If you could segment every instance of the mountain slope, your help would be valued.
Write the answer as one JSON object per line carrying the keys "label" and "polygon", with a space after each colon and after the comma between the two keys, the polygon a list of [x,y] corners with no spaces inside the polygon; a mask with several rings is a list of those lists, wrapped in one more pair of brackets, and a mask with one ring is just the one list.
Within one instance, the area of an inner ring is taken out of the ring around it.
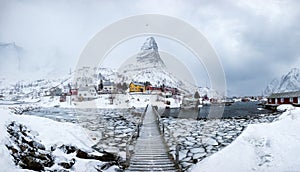
{"label": "mountain slope", "polygon": [[182,81],[168,71],[164,62],[161,58],[158,49],[157,43],[153,37],[149,37],[142,46],[136,58],[132,63],[125,66],[120,71],[121,74],[125,76],[123,81],[128,83],[132,81],[136,81],[141,82],[149,81],[153,86],[159,86],[163,84],[171,87],[175,87],[182,91],[187,92],[193,91],[197,88],[190,83]]}
{"label": "mountain slope", "polygon": [[156,67],[160,68],[164,68],[166,67],[159,54],[158,49],[157,43],[156,43],[154,38],[152,37],[148,37],[145,42],[141,48],[140,52],[138,54],[137,58],[137,62],[140,66],[139,67],[147,68]]}
{"label": "mountain slope", "polygon": [[272,93],[282,92],[295,91],[299,91],[300,89],[300,71],[298,68],[294,68],[287,74],[282,76],[280,80],[276,79],[272,80],[268,86],[266,88],[264,92],[265,95],[268,95]]}
{"label": "mountain slope", "polygon": [[163,85],[176,88],[183,93],[188,94],[194,94],[197,89],[200,95],[211,95],[211,97],[217,97],[217,92],[208,88],[204,89],[198,88],[192,81],[188,81],[180,79],[176,76],[169,72],[164,61],[162,59],[159,53],[157,43],[153,37],[148,37],[141,47],[139,53],[135,57],[128,59],[126,63],[117,70],[106,68],[95,68],[85,67],[75,72],[79,75],[75,80],[79,87],[81,86],[93,83],[99,83],[99,80],[110,80],[116,83],[126,83],[128,84],[133,81],[138,82],[144,82],[148,81],[154,86],[159,86]]}
{"label": "mountain slope", "polygon": [[0,65],[0,77],[8,76],[12,77],[11,76],[17,75],[20,70],[21,66],[21,58],[23,51],[21,47],[17,46],[14,42],[12,43],[1,43],[0,41],[0,59],[2,59]]}

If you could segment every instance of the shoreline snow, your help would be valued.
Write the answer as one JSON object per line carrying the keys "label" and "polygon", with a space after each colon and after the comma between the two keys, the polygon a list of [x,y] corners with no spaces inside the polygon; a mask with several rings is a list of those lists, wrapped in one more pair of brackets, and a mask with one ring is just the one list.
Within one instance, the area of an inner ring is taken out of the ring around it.
{"label": "shoreline snow", "polygon": [[192,172],[199,172],[238,171],[296,171],[300,169],[300,161],[298,161],[300,152],[300,137],[299,133],[300,127],[300,108],[295,108],[295,109],[286,111],[281,115],[279,120],[272,123],[252,124],[248,126],[240,136],[229,145],[220,151],[207,158],[195,165],[189,170]]}
{"label": "shoreline snow", "polygon": [[[80,150],[92,153],[96,155],[101,155],[101,153],[94,151],[91,147],[96,143],[93,142],[85,131],[85,129],[75,124],[64,122],[58,122],[47,118],[35,116],[25,115],[16,115],[11,113],[7,110],[0,109],[0,114],[1,118],[0,123],[0,161],[1,171],[29,171],[31,170],[22,169],[15,165],[11,152],[7,149],[6,145],[11,144],[9,132],[8,134],[7,130],[7,126],[14,121],[19,124],[25,125],[28,130],[33,133],[38,141],[46,147],[46,150],[50,150],[54,146],[67,145],[71,145],[75,146]],[[96,169],[88,168],[90,166],[98,166],[104,164],[100,161],[94,160],[88,160],[75,157],[76,162],[72,168],[72,171],[96,171]],[[66,154],[57,149],[52,153],[59,158],[67,159],[76,155],[72,154]],[[62,167],[55,165],[49,169],[61,169]],[[111,166],[114,168],[119,168],[117,167]]]}

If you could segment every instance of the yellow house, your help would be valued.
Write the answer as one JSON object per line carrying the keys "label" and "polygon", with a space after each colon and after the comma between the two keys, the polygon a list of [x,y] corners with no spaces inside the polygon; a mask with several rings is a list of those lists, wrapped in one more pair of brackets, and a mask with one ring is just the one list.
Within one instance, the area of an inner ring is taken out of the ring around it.
{"label": "yellow house", "polygon": [[129,92],[144,92],[146,89],[145,85],[143,84],[138,83],[134,82],[131,82],[129,85]]}

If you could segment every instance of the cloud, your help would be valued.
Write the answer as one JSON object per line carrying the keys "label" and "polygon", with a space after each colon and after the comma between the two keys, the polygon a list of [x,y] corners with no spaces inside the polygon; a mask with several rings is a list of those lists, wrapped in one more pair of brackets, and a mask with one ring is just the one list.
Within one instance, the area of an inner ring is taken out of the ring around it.
{"label": "cloud", "polygon": [[[228,86],[231,93],[237,95],[250,94],[259,94],[272,78],[280,76],[290,70],[290,68],[300,66],[300,51],[298,47],[300,43],[300,25],[298,21],[300,17],[300,2],[296,0],[267,0],[263,1],[257,0],[252,1],[240,0],[223,0],[216,2],[204,0],[196,1],[170,0],[163,1],[159,0],[134,1],[126,2],[122,1],[94,0],[86,2],[80,1],[0,1],[0,42],[14,42],[29,52],[33,52],[30,59],[36,59],[39,69],[52,68],[48,71],[53,71],[55,67],[66,68],[65,72],[69,71],[69,68],[75,65],[82,50],[89,40],[104,27],[116,21],[129,16],[151,13],[167,15],[179,18],[191,24],[205,35],[216,50],[224,67]],[[56,50],[60,54],[58,59],[56,54],[50,52]],[[5,60],[0,56],[1,61]]]}

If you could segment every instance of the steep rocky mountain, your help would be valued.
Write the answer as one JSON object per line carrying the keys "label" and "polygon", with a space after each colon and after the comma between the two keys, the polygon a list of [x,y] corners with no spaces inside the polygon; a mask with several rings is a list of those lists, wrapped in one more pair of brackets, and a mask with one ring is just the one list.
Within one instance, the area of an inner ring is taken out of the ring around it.
{"label": "steep rocky mountain", "polygon": [[182,81],[168,71],[164,62],[161,58],[158,49],[157,43],[153,37],[149,37],[142,46],[135,60],[131,63],[123,67],[120,72],[124,77],[123,81],[128,83],[132,81],[144,82],[149,81],[153,85],[159,86],[163,84],[167,86],[174,87],[178,88],[185,92],[195,91],[196,87],[186,81]]}
{"label": "steep rocky mountain", "polygon": [[166,67],[160,56],[159,52],[158,51],[158,47],[156,42],[154,38],[152,37],[148,37],[145,42],[141,48],[140,52],[138,53],[137,60],[137,64],[141,66],[138,67],[143,68],[164,68]]}
{"label": "steep rocky mountain", "polygon": [[297,68],[293,68],[292,70],[285,75],[282,76],[281,79],[273,79],[270,83],[266,88],[264,92],[265,95],[269,95],[272,93],[284,92],[293,91],[299,91],[300,89],[300,69]]}
{"label": "steep rocky mountain", "polygon": [[270,93],[276,92],[277,89],[279,84],[280,84],[279,80],[275,78],[276,79],[274,79],[269,83],[264,91],[264,94],[267,95],[272,94]]}
{"label": "steep rocky mountain", "polygon": [[93,69],[88,67],[83,68],[77,71],[80,77],[76,81],[78,85],[85,85],[89,83],[96,83],[100,80],[110,80],[116,83],[126,83],[128,84],[133,81],[138,82],[144,82],[148,81],[154,86],[160,86],[164,84],[166,86],[178,88],[182,92],[189,94],[193,94],[197,89],[201,95],[211,95],[211,97],[216,97],[217,93],[215,91],[208,88],[199,88],[189,81],[184,80],[180,79],[168,71],[165,63],[162,59],[159,53],[157,43],[153,37],[148,37],[141,47],[139,52],[135,57],[131,58],[122,66],[117,70],[102,67]]}

